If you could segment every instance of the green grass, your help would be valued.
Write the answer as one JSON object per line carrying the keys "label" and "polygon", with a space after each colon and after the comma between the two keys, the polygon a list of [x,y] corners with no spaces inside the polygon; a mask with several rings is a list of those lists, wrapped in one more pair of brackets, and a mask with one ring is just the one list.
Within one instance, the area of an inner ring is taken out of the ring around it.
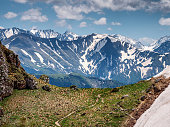
{"label": "green grass", "polygon": [[[5,114],[2,120],[3,124],[2,127],[20,127],[24,126],[35,127],[44,127],[48,126],[54,127],[56,121],[60,120],[59,124],[66,127],[71,126],[79,127],[84,126],[97,126],[116,127],[121,126],[122,123],[128,116],[132,111],[140,102],[139,98],[144,95],[146,90],[151,84],[149,81],[143,81],[137,84],[136,84],[119,87],[119,91],[111,93],[112,89],[108,88],[103,89],[93,88],[86,88],[77,90],[72,90],[69,88],[65,88],[57,87],[52,85],[48,85],[52,88],[52,92],[48,92],[41,89],[42,83],[39,82],[39,90],[15,90],[12,96],[6,98],[0,102],[0,106],[4,107]],[[75,110],[75,113],[64,119],[61,119],[66,116]],[[120,98],[125,95],[129,95],[123,99]]]}

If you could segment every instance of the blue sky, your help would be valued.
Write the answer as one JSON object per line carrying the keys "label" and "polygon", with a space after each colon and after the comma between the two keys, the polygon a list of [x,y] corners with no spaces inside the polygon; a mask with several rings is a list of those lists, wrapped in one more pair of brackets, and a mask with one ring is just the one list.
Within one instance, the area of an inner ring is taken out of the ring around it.
{"label": "blue sky", "polygon": [[119,34],[138,40],[142,41],[144,43],[150,43],[155,40],[161,37],[166,35],[170,35],[170,0],[1,0],[0,3],[1,6],[0,11],[0,26],[5,28],[9,28],[16,27],[29,30],[32,28],[41,29],[52,29],[57,32],[62,33],[68,30],[80,35],[85,35],[93,33],[110,34]]}

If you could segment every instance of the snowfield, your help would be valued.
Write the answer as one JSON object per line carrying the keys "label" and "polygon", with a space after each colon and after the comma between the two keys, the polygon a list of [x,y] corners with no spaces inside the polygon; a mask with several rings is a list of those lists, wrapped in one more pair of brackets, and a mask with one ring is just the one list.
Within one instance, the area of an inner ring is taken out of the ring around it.
{"label": "snowfield", "polygon": [[[169,85],[159,96],[154,102],[149,109],[145,111],[137,121],[134,127],[170,127],[170,83]],[[167,66],[162,72],[155,76],[156,77],[163,75],[167,78],[169,78],[170,76],[170,66]]]}
{"label": "snowfield", "polygon": [[170,77],[170,66],[168,64],[165,69],[161,72],[155,76],[153,77],[158,77],[162,75],[163,75],[167,78]]}

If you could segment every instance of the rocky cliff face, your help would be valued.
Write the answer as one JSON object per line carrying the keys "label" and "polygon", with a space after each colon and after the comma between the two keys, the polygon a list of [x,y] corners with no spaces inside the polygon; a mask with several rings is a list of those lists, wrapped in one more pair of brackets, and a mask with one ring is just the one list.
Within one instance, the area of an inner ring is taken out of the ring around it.
{"label": "rocky cliff face", "polygon": [[0,100],[1,100],[6,97],[11,95],[13,91],[13,89],[26,89],[24,88],[32,89],[36,89],[37,82],[35,82],[32,76],[26,73],[24,69],[22,68],[20,64],[20,60],[18,59],[18,55],[14,54],[13,52],[9,50],[4,46],[3,46],[0,41]]}

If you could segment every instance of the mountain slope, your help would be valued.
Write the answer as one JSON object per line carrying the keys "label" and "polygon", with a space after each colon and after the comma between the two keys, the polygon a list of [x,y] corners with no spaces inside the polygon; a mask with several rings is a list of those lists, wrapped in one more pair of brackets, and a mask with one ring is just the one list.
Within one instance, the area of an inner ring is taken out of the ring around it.
{"label": "mountain slope", "polygon": [[[142,49],[142,45],[132,39],[119,35],[96,34],[94,33],[89,35],[83,36],[78,36],[68,32],[62,35],[67,37],[65,38],[40,38],[33,34],[20,32],[20,33],[12,36],[3,40],[3,44],[7,47],[12,50],[20,56],[21,62],[23,66],[29,73],[38,74],[50,74],[61,73],[66,74],[74,72],[79,73],[83,75],[92,76],[104,79],[113,79],[126,84],[133,83],[139,81],[143,79],[147,79],[157,74],[163,70],[166,66],[170,65],[169,42],[166,38],[160,40],[164,40],[165,42],[161,41],[160,45],[152,51]],[[70,35],[73,39],[69,39],[70,37],[65,35]]]}
{"label": "mountain slope", "polygon": [[[49,75],[48,76],[50,80],[50,84],[59,86],[60,87],[70,87],[71,85],[75,85],[79,88],[113,88],[122,86],[125,85],[117,81],[113,80],[104,80],[94,77],[86,77],[79,74],[73,73],[72,73],[68,75],[62,74],[57,74],[59,75],[55,74]],[[39,75],[34,75],[38,78],[41,76]]]}

